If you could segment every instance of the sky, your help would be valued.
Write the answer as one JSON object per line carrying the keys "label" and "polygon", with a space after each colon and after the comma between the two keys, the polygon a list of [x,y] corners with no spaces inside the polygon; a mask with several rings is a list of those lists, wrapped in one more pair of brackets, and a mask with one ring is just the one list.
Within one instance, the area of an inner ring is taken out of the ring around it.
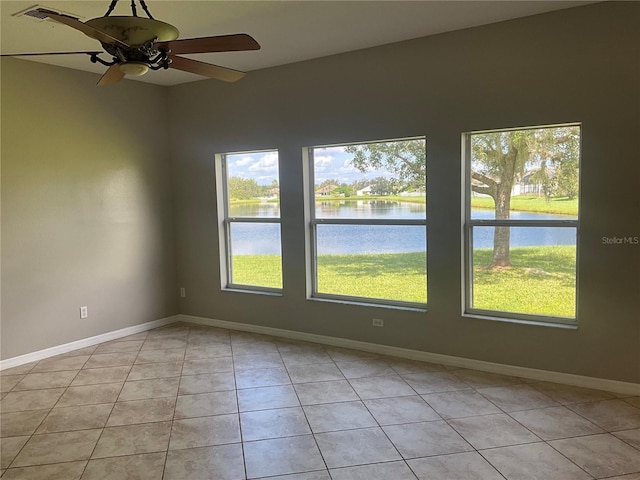
{"label": "sky", "polygon": [[[319,184],[328,179],[337,179],[342,183],[350,184],[356,180],[371,179],[379,176],[390,177],[392,173],[384,169],[371,171],[363,173],[350,164],[353,155],[346,153],[343,147],[335,146],[331,147],[314,148],[314,167],[315,184]],[[263,151],[261,152],[252,152],[227,155],[228,174],[229,178],[235,176],[254,180],[260,185],[271,185],[273,180],[278,180],[278,151]]]}
{"label": "sky", "polygon": [[271,185],[274,179],[279,183],[278,172],[278,151],[263,151],[261,152],[254,152],[234,154],[230,154],[226,155],[228,172],[228,177],[239,177],[247,179],[253,179],[260,185]]}

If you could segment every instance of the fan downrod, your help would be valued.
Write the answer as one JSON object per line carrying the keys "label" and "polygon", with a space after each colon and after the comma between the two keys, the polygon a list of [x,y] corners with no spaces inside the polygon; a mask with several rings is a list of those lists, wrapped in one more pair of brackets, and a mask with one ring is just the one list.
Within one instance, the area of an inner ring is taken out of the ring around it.
{"label": "fan downrod", "polygon": [[[109,16],[114,9],[117,4],[119,0],[112,0],[108,9],[104,16],[106,17]],[[139,0],[141,6],[149,18],[153,20],[153,17],[149,11],[147,6],[145,0]],[[137,14],[135,0],[132,0],[131,4],[131,8],[133,16],[137,18]]]}

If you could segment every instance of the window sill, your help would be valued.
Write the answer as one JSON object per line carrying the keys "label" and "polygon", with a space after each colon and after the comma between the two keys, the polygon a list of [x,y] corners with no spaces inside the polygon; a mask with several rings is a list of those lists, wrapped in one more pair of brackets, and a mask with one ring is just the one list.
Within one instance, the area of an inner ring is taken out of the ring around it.
{"label": "window sill", "polygon": [[510,318],[479,314],[480,313],[463,313],[461,317],[474,319],[495,321],[508,323],[512,323],[525,325],[557,328],[571,330],[577,330],[578,328],[577,322],[572,324],[568,323],[555,322],[551,320],[547,321],[539,320],[540,321],[526,319]]}
{"label": "window sill", "polygon": [[283,295],[282,291],[274,290],[270,290],[254,289],[238,287],[226,287],[221,289],[224,292],[238,293],[247,294],[256,294],[270,296],[278,297],[282,297]]}
{"label": "window sill", "polygon": [[426,305],[422,307],[418,306],[395,304],[388,304],[364,301],[359,299],[320,297],[313,296],[311,297],[307,297],[307,300],[327,303],[331,303],[372,308],[381,308],[395,310],[399,310],[423,313],[427,312],[427,308]]}

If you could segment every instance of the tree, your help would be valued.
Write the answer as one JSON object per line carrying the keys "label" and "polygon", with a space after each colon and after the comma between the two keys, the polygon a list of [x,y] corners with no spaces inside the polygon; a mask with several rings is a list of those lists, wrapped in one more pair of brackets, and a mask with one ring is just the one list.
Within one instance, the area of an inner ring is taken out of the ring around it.
{"label": "tree", "polygon": [[335,179],[327,179],[322,181],[319,185],[316,185],[316,190],[319,189],[332,186],[336,187],[340,185],[341,183],[339,180]]}
{"label": "tree", "polygon": [[410,140],[345,146],[345,152],[352,154],[351,164],[363,173],[373,169],[385,169],[397,175],[397,179],[406,184],[408,188],[415,188],[423,191],[426,187],[426,148],[424,139]]}
{"label": "tree", "polygon": [[352,182],[350,186],[354,192],[361,189],[365,188],[370,185],[372,181],[367,179],[357,179]]}
{"label": "tree", "polygon": [[[472,135],[471,140],[472,157],[471,164],[471,187],[473,192],[488,195],[493,198],[495,207],[495,218],[499,220],[510,219],[510,205],[512,189],[517,176],[523,174],[525,165],[529,158],[530,146],[532,142],[531,131],[506,131]],[[510,227],[496,226],[494,233],[494,246],[491,267],[501,267],[510,266]]]}
{"label": "tree", "polygon": [[553,163],[557,164],[556,173],[558,188],[558,194],[573,199],[578,196],[579,176],[579,151],[580,145],[579,143],[578,132],[568,142],[564,142],[564,146],[565,150],[562,159],[552,159]]}
{"label": "tree", "polygon": [[[537,166],[543,171],[539,174],[546,196],[563,195],[571,199],[576,197],[578,192],[579,126],[567,126],[475,134],[471,136],[471,188],[473,192],[489,196],[494,200],[495,218],[499,220],[508,220],[510,216],[511,195],[515,183],[521,179],[527,169]],[[345,151],[354,155],[351,163],[362,172],[384,168],[396,174],[399,181],[406,182],[406,188],[416,188],[422,190],[426,189],[426,146],[424,140],[413,140],[346,146]],[[494,233],[493,259],[489,268],[510,266],[510,227],[496,226]],[[550,174],[551,167],[553,167],[554,175]]]}
{"label": "tree", "polygon": [[353,193],[353,188],[345,183],[342,183],[341,185],[336,188],[332,191],[332,194],[336,194],[341,195],[345,197],[349,197],[354,194]]}
{"label": "tree", "polygon": [[265,194],[265,187],[258,185],[254,179],[248,179],[240,177],[230,177],[228,181],[228,188],[230,199],[239,200],[257,198]]}
{"label": "tree", "polygon": [[[569,195],[577,196],[577,187],[579,151],[579,127],[556,127],[552,128],[494,132],[471,135],[471,187],[473,192],[490,196],[494,201],[496,220],[506,220],[510,218],[510,207],[512,190],[515,182],[523,176],[527,167],[537,165],[540,169],[540,176],[545,194],[554,194],[559,189]],[[510,267],[510,227],[496,226],[494,233],[494,243],[491,267]],[[555,167],[558,187],[554,188],[547,170],[547,163]],[[559,186],[562,177],[562,187]]]}
{"label": "tree", "polygon": [[401,188],[401,184],[397,180],[393,178],[387,178],[382,176],[378,176],[370,181],[369,185],[371,188],[371,195],[384,195],[395,194],[399,193]]}

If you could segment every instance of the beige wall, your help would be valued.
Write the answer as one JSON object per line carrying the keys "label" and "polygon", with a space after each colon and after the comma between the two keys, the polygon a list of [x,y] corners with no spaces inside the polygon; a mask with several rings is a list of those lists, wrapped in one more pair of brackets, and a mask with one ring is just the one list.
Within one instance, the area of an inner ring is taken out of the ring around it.
{"label": "beige wall", "polygon": [[[173,315],[177,312],[171,188],[168,150],[166,89],[130,81],[106,88],[95,88],[98,75],[13,59],[2,59],[2,106],[2,286],[1,355],[4,359]],[[79,306],[88,305],[89,319],[79,319]]]}
{"label": "beige wall", "polygon": [[[1,355],[3,359],[180,313],[301,331],[503,363],[640,383],[640,316],[634,300],[640,296],[640,246],[602,246],[601,236],[640,236],[638,188],[640,165],[636,136],[640,128],[640,40],[637,28],[640,3],[605,3],[255,72],[236,84],[206,81],[165,88],[129,81],[101,90],[93,86],[98,76],[14,59],[2,59],[2,284]],[[583,122],[582,206],[579,269],[579,329],[572,330],[471,319],[460,316],[461,186],[460,135],[463,131],[577,121]],[[302,146],[415,135],[428,136],[429,240],[429,309],[424,313],[305,300]],[[213,154],[221,152],[274,147],[280,150],[283,230],[284,293],[279,297],[220,291]],[[188,297],[177,304],[177,286],[186,286]],[[386,319],[384,329],[371,328],[371,317]],[[78,306],[89,306],[89,320],[79,320]]]}
{"label": "beige wall", "polygon": [[[640,165],[637,137],[640,130],[640,3],[606,3],[600,4],[254,72],[235,85],[207,81],[173,87],[169,91],[172,155],[176,192],[175,204],[179,285],[187,288],[188,297],[180,302],[180,313],[314,333],[515,365],[640,383],[640,317],[636,301],[640,293],[640,246],[603,246],[601,236],[640,236],[638,188]],[[579,264],[579,329],[573,330],[474,319],[461,317],[461,174],[460,145],[461,131],[560,123],[583,122],[581,221]],[[429,309],[423,313],[306,300],[305,281],[302,148],[306,146],[426,134],[428,143]],[[284,294],[280,297],[220,291],[214,153],[278,147],[280,154],[284,279]],[[385,318],[385,328],[372,328],[371,317]]]}

